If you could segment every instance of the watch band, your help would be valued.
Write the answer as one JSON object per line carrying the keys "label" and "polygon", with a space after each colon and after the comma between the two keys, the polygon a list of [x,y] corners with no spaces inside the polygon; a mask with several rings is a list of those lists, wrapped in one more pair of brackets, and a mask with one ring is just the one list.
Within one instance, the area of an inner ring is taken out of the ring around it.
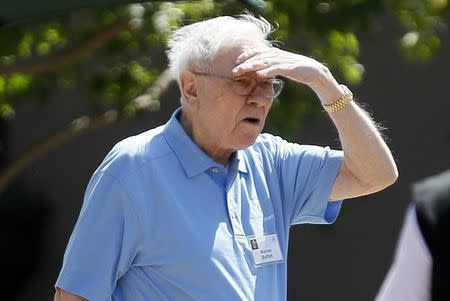
{"label": "watch band", "polygon": [[336,101],[331,104],[327,105],[323,105],[323,106],[327,112],[333,113],[338,111],[342,109],[348,105],[353,99],[353,93],[349,90],[347,86],[346,86],[342,84],[340,86],[342,87],[344,91],[344,95],[343,95]]}

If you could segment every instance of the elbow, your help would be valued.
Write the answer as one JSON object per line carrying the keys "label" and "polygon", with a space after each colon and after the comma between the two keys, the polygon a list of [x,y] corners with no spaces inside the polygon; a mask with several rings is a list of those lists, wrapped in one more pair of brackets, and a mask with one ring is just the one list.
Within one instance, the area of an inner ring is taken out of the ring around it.
{"label": "elbow", "polygon": [[[346,162],[344,162],[339,173],[337,182],[346,187],[344,189],[348,190],[345,198],[371,194],[384,189],[394,184],[397,180],[399,175],[397,167],[395,163],[383,166],[376,166],[379,168],[370,167],[366,166],[365,170],[360,172],[359,174],[352,171],[348,166]],[[342,196],[337,197],[333,195],[332,199],[340,199]]]}
{"label": "elbow", "polygon": [[394,184],[397,180],[399,176],[399,174],[397,166],[395,163],[396,162],[392,162],[391,166],[389,167],[387,172],[386,173],[386,184],[385,182],[386,187],[385,188]]}
{"label": "elbow", "polygon": [[369,168],[366,170],[371,170],[372,172],[364,174],[365,175],[358,177],[354,177],[358,180],[360,187],[362,187],[364,191],[364,194],[369,194],[377,192],[383,190],[392,185],[397,181],[399,175],[397,167],[394,163],[379,169],[375,173],[373,169]]}
{"label": "elbow", "polygon": [[398,170],[396,165],[394,163],[394,165],[387,169],[386,169],[372,181],[370,182],[372,182],[370,191],[371,190],[374,192],[382,190],[394,184],[397,180],[399,175]]}
{"label": "elbow", "polygon": [[382,188],[383,189],[384,189],[392,185],[397,181],[398,177],[398,172],[396,169],[391,175],[387,176],[383,183]]}
{"label": "elbow", "polygon": [[398,169],[396,165],[394,165],[392,176],[392,183],[390,185],[394,184],[397,180],[399,176],[399,174]]}

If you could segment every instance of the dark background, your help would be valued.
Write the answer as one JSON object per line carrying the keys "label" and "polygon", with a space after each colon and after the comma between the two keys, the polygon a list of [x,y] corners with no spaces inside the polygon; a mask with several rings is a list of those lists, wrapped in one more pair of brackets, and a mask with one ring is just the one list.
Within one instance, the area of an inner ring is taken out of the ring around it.
{"label": "dark background", "polygon": [[[443,37],[440,53],[428,64],[407,63],[398,50],[397,39],[401,33],[390,17],[385,17],[384,32],[361,38],[361,63],[365,66],[366,74],[362,84],[351,88],[359,101],[365,105],[376,121],[388,129],[384,132],[399,168],[399,179],[394,185],[378,193],[345,201],[339,218],[333,226],[305,225],[292,228],[289,256],[288,300],[373,300],[391,261],[405,210],[411,199],[411,183],[450,168],[450,59],[450,37]],[[5,232],[14,239],[9,241],[20,246],[19,251],[4,259],[15,267],[13,275],[3,275],[10,280],[3,283],[2,291],[6,292],[7,300],[52,300],[55,282],[62,262],[64,251],[81,206],[84,190],[91,175],[112,146],[121,139],[164,123],[179,104],[177,88],[173,85],[171,90],[161,102],[161,111],[146,114],[114,126],[85,135],[58,148],[31,164],[21,175],[20,181],[27,189],[22,192],[41,200],[36,207],[38,219],[4,221]],[[64,102],[54,98],[47,106],[31,104],[18,108],[15,120],[2,128],[12,158],[35,142],[58,129],[69,119],[79,116],[88,109],[79,102],[77,94],[66,95]],[[298,143],[339,146],[337,133],[326,114],[321,114],[298,133]]]}

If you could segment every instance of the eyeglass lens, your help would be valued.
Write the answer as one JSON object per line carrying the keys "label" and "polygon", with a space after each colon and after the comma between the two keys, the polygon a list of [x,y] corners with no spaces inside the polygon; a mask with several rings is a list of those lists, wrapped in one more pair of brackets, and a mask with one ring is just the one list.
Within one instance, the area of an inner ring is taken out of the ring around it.
{"label": "eyeglass lens", "polygon": [[243,96],[247,96],[254,92],[254,91],[258,85],[262,88],[263,94],[265,97],[276,98],[280,93],[283,85],[281,80],[277,79],[269,79],[258,82],[255,78],[249,77],[241,77],[233,80],[231,87],[236,94]]}

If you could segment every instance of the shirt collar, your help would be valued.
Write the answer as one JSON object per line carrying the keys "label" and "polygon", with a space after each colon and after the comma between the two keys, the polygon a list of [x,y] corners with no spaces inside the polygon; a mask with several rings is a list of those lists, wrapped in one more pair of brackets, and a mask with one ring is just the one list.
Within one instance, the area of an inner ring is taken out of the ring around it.
{"label": "shirt collar", "polygon": [[247,173],[247,170],[244,157],[245,157],[244,152],[244,150],[238,150],[234,153],[236,153],[236,155],[234,158],[236,163],[237,160],[238,167],[238,171],[242,172],[243,173]]}
{"label": "shirt collar", "polygon": [[[164,128],[164,136],[167,142],[175,153],[186,172],[189,177],[197,175],[212,167],[216,166],[220,163],[216,162],[203,151],[199,147],[185,131],[178,119],[180,116],[182,109],[180,106],[172,115],[170,119],[166,124]],[[232,156],[230,166],[236,166],[237,163],[237,169],[241,172],[248,173],[245,164],[244,155],[242,150],[238,150],[235,155]]]}

